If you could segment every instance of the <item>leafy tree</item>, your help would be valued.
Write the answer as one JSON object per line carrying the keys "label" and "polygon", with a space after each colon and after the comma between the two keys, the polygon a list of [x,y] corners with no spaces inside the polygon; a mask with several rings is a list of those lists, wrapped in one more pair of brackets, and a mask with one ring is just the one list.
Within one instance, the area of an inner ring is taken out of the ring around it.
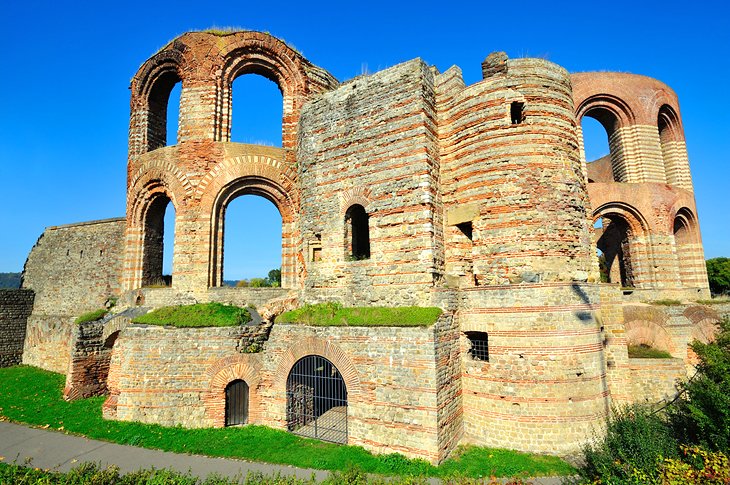
{"label": "leafy tree", "polygon": [[269,287],[270,285],[266,279],[264,278],[251,278],[250,282],[249,280],[250,287],[257,288],[265,287]]}
{"label": "leafy tree", "polygon": [[268,272],[268,276],[267,279],[269,283],[270,286],[276,287],[280,287],[281,285],[281,270],[282,269],[278,268],[277,269],[273,269]]}
{"label": "leafy tree", "polygon": [[716,258],[713,258],[706,261],[707,270],[710,288],[713,294],[719,294],[730,293],[730,258],[724,257],[720,257]]}

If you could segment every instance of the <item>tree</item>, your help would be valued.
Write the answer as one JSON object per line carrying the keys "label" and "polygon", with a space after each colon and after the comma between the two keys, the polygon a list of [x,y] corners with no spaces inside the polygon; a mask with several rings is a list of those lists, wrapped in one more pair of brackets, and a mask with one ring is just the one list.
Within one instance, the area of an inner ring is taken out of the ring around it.
{"label": "tree", "polygon": [[724,257],[708,259],[706,262],[708,277],[710,288],[713,294],[725,294],[730,293],[730,258]]}
{"label": "tree", "polygon": [[281,269],[279,268],[277,269],[273,269],[268,272],[268,276],[267,279],[270,287],[271,286],[276,287],[280,287],[281,285]]}

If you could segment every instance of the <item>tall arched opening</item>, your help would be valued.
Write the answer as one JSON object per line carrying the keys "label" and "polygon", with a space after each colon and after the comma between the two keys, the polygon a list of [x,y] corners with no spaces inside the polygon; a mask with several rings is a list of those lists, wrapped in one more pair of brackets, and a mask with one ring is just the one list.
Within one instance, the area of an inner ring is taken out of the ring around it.
{"label": "tall arched opening", "polygon": [[603,279],[610,283],[618,283],[623,287],[644,287],[651,286],[652,281],[651,262],[647,249],[648,243],[646,236],[648,232],[646,221],[636,209],[626,204],[616,202],[612,202],[599,207],[594,213],[594,227],[597,251],[597,256],[604,256],[599,261],[599,265],[603,265]]}
{"label": "tall arched opening", "polygon": [[[173,271],[172,264],[173,258],[175,209],[169,197],[162,193],[158,193],[153,196],[148,205],[143,222],[142,286],[170,286],[172,282],[172,275]],[[170,272],[165,274],[166,268]]]}
{"label": "tall arched opening", "polygon": [[227,285],[237,281],[239,286],[280,286],[281,281],[272,281],[267,277],[272,270],[280,270],[282,257],[282,218],[275,204],[265,197],[252,194],[248,194],[244,193],[229,202],[223,210],[223,241],[222,258],[223,280]]}
{"label": "tall arched opening", "polygon": [[[222,188],[214,203],[212,218],[212,232],[210,286],[223,286],[225,280],[235,279],[266,278],[269,272],[281,268],[281,275],[290,274],[292,265],[291,236],[290,231],[292,220],[291,202],[285,189],[273,180],[262,176],[251,175],[237,178]],[[263,217],[267,226],[276,228],[266,230],[267,239],[262,239],[262,231],[255,221]],[[282,276],[280,286],[287,287],[290,281]],[[231,264],[225,261],[230,258]]]}
{"label": "tall arched opening", "polygon": [[601,106],[587,108],[580,119],[583,144],[583,153],[585,158],[589,182],[626,182],[627,169],[621,148],[621,139],[619,131],[620,125],[619,117],[611,109]]}
{"label": "tall arched opening", "polygon": [[177,140],[179,112],[182,84],[181,79],[177,71],[173,69],[168,69],[159,74],[149,90],[147,116],[147,150],[151,151],[164,146],[176,144]]}
{"label": "tall arched opening", "polygon": [[684,286],[693,286],[696,282],[695,274],[696,246],[696,240],[695,236],[696,226],[694,217],[688,208],[682,208],[677,213],[674,219],[673,226],[673,232],[675,244],[675,250],[678,262],[679,282]]}
{"label": "tall arched opening", "polygon": [[229,91],[231,100],[229,105],[230,127],[230,141],[234,142],[277,147],[282,146],[283,99],[281,90],[274,80],[261,75],[239,75],[234,80]]}
{"label": "tall arched opening", "polygon": [[304,436],[343,444],[347,443],[347,390],[343,377],[333,363],[320,355],[308,355],[297,361],[290,370],[286,383],[287,411],[287,427],[289,431]]}

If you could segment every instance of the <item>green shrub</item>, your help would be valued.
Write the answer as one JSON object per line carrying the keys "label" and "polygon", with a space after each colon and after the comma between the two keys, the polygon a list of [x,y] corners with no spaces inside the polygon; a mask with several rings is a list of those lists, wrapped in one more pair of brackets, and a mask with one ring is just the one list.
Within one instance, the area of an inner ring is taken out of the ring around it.
{"label": "green shrub", "polygon": [[649,483],[645,480],[656,480],[658,476],[658,466],[666,458],[679,458],[679,445],[672,435],[672,431],[664,419],[647,407],[636,405],[614,410],[607,423],[606,435],[584,449],[585,464],[579,470],[580,477],[590,480],[600,479],[602,483]]}
{"label": "green shrub", "polygon": [[158,308],[146,314],[135,318],[131,322],[136,323],[182,327],[218,327],[244,325],[252,320],[248,309],[219,303],[206,303],[202,304],[175,306]]}
{"label": "green shrub", "polygon": [[105,308],[101,308],[90,312],[85,313],[76,318],[75,321],[76,324],[80,324],[95,321],[100,319],[104,317],[108,312]]}
{"label": "green shrub", "polygon": [[714,342],[706,344],[696,341],[690,346],[698,356],[697,375],[680,385],[680,390],[685,397],[669,409],[669,415],[675,433],[682,443],[700,445],[710,450],[730,451],[730,318],[726,317],[719,325],[719,331]]}
{"label": "green shrub", "polygon": [[698,447],[682,447],[683,458],[679,459],[668,459],[661,465],[659,477],[662,484],[683,485],[703,484],[708,485],[725,485],[730,483],[730,460],[726,454],[721,452],[709,452]]}

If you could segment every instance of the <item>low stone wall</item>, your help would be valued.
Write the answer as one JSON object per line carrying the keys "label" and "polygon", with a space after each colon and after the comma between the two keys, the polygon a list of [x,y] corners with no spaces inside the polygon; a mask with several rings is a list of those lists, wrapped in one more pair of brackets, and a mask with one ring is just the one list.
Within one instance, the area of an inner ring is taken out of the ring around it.
{"label": "low stone wall", "polygon": [[284,288],[214,287],[201,294],[180,291],[173,287],[163,288],[144,288],[127,292],[123,297],[124,306],[142,305],[151,308],[157,308],[166,306],[187,305],[198,303],[216,302],[240,306],[253,305],[258,308],[273,300],[285,297],[291,293],[291,289]]}
{"label": "low stone wall", "polygon": [[0,367],[5,367],[21,364],[26,331],[27,319],[31,313],[34,297],[33,291],[24,289],[0,289]]}
{"label": "low stone wall", "polygon": [[687,378],[685,363],[682,359],[645,359],[631,358],[629,362],[631,391],[635,402],[641,402],[656,403],[673,399],[677,395],[676,385],[679,380]]}
{"label": "low stone wall", "polygon": [[[320,327],[275,324],[261,353],[242,353],[239,344],[241,331],[238,327],[195,329],[166,328],[132,324],[121,333],[114,347],[109,377],[110,396],[104,410],[106,418],[191,427],[224,426],[224,386],[236,379],[244,379],[250,388],[249,422],[286,429],[286,380],[293,365],[306,355],[321,355],[333,363],[344,378],[347,388],[348,443],[363,446],[378,453],[399,452],[435,463],[445,458],[461,435],[458,373],[450,372],[460,368],[459,360],[454,358],[458,342],[452,317],[443,316],[436,325],[428,328],[362,327]],[[436,373],[437,354],[441,360],[453,359],[452,363]]]}

